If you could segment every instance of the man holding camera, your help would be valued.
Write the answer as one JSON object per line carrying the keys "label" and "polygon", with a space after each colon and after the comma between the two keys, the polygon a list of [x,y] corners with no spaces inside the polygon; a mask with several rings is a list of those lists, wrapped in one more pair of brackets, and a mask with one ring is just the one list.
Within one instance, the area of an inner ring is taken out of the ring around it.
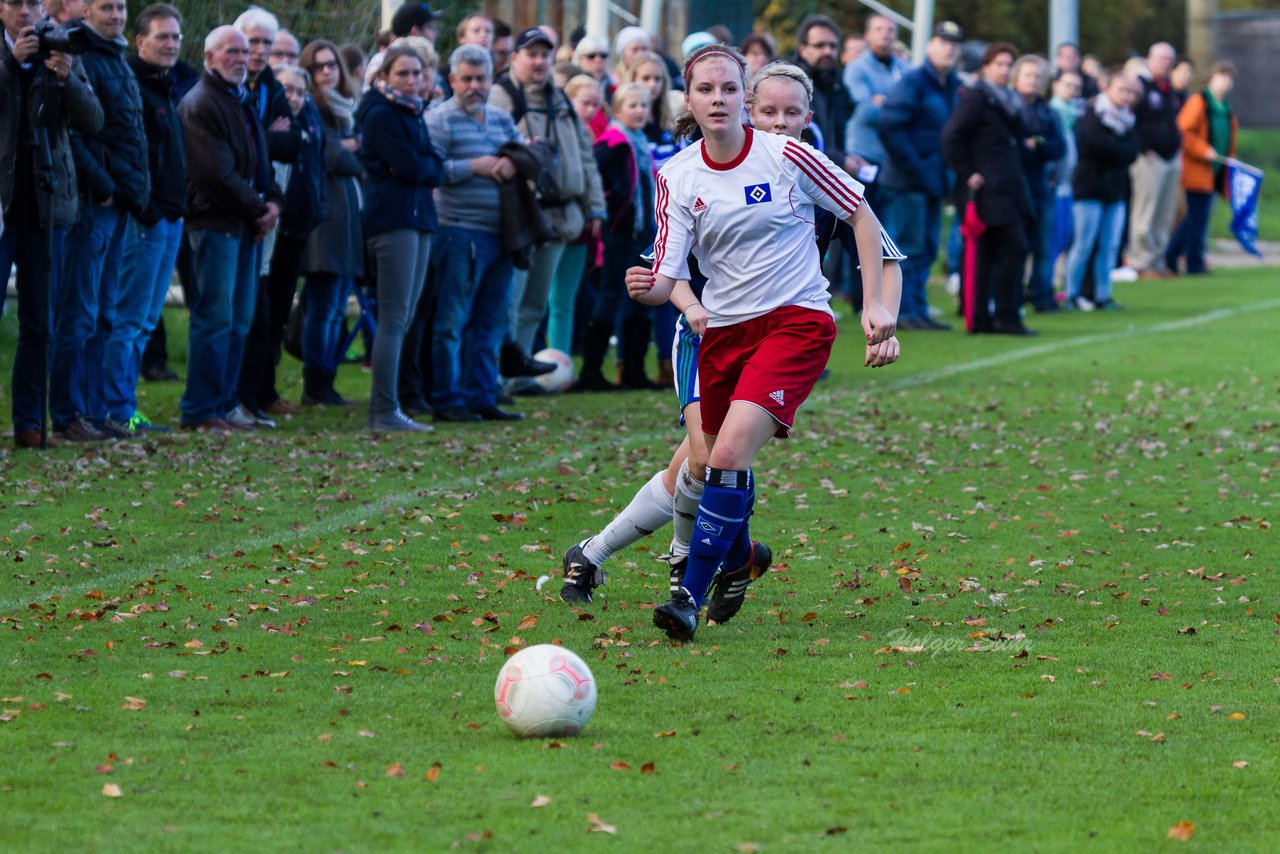
{"label": "man holding camera", "polygon": [[[103,113],[78,64],[70,54],[44,49],[36,28],[41,12],[40,0],[3,0],[0,10],[5,35],[0,48],[0,201],[3,205],[5,226],[0,242],[0,269],[7,275],[13,264],[17,264],[18,317],[19,333],[13,368],[12,414],[15,446],[26,448],[40,448],[44,418],[50,315],[58,283],[58,266],[65,229],[75,221],[78,203],[74,167],[69,140],[69,126],[82,133],[95,133],[102,127]],[[0,306],[6,289],[0,288]]]}
{"label": "man holding camera", "polygon": [[126,43],[123,34],[127,19],[126,0],[91,0],[86,4],[81,35],[85,41],[81,63],[105,114],[102,128],[93,134],[73,133],[71,141],[81,200],[79,214],[70,235],[62,285],[56,305],[51,379],[50,414],[58,438],[79,442],[131,437],[134,433],[127,423],[113,421],[108,415],[105,396],[107,382],[106,344],[115,323],[123,243],[129,214],[143,214],[150,200],[150,174],[140,92],[135,76],[125,60]]}

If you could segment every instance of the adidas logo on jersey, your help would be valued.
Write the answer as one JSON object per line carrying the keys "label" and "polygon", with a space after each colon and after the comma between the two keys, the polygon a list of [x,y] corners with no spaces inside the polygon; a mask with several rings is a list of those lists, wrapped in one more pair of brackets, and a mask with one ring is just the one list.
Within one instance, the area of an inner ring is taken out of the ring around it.
{"label": "adidas logo on jersey", "polygon": [[777,405],[782,406],[784,405],[784,390],[777,390],[769,394],[769,396]]}
{"label": "adidas logo on jersey", "polygon": [[699,197],[697,197],[693,206],[692,211],[694,213],[699,213],[705,210],[707,207],[706,203]]}

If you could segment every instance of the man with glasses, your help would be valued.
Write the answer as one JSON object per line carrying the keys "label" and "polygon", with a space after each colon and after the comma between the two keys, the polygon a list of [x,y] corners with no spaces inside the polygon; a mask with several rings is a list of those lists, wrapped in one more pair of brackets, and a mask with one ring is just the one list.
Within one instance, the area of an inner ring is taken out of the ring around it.
{"label": "man with glasses", "polygon": [[[41,448],[52,307],[59,281],[59,263],[66,228],[76,220],[78,203],[74,165],[70,149],[69,126],[84,134],[94,134],[102,127],[103,113],[79,64],[72,56],[54,52],[41,62],[35,28],[41,13],[40,0],[5,0],[0,9],[5,37],[0,42],[0,195],[5,225],[0,238],[0,269],[6,282],[12,266],[17,265],[18,339],[14,357],[11,396],[14,444],[21,448]],[[46,163],[36,136],[46,137],[50,156]],[[52,257],[46,249],[46,226],[52,226]],[[57,109],[45,109],[47,99],[58,99]],[[0,289],[0,310],[4,303],[7,286]]]}
{"label": "man with glasses", "polygon": [[250,94],[251,104],[260,122],[264,122],[274,99],[281,91],[268,62],[270,54],[280,28],[277,18],[269,12],[257,6],[252,6],[236,19],[234,25],[244,36],[249,46],[246,87]]}
{"label": "man with glasses", "polygon": [[803,19],[797,30],[797,49],[796,64],[809,75],[814,85],[814,95],[812,103],[813,123],[817,125],[821,135],[821,150],[852,174],[857,172],[857,164],[853,159],[844,156],[846,127],[854,111],[853,101],[842,80],[838,58],[841,47],[841,32],[839,26],[830,17],[814,14]]}
{"label": "man with glasses", "polygon": [[114,333],[123,244],[129,215],[144,212],[150,200],[150,175],[140,93],[136,78],[124,58],[127,11],[125,0],[91,0],[86,6],[82,32],[88,45],[80,60],[104,112],[104,124],[97,134],[72,134],[72,147],[82,205],[69,238],[63,278],[56,303],[51,380],[50,411],[56,434],[70,441],[92,441],[133,436],[127,424],[112,421],[106,407],[106,388],[118,383],[105,359],[107,343]]}
{"label": "man with glasses", "polygon": [[281,65],[296,65],[300,56],[300,45],[296,37],[287,30],[281,29],[276,36],[269,53],[267,63],[272,70]]}

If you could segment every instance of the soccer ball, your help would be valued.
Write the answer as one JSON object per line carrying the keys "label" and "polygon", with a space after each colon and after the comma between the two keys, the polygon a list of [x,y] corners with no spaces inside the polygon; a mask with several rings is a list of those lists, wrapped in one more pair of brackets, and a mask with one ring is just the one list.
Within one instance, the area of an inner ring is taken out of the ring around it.
{"label": "soccer ball", "polygon": [[534,360],[555,364],[556,368],[554,371],[535,377],[535,382],[545,390],[552,393],[566,392],[576,379],[572,360],[570,356],[562,351],[551,348],[546,348],[534,355]]}
{"label": "soccer ball", "polygon": [[585,727],[595,709],[597,697],[593,675],[585,662],[571,651],[549,643],[524,648],[508,659],[498,674],[494,691],[495,704],[501,718],[516,736],[538,738],[576,735]]}

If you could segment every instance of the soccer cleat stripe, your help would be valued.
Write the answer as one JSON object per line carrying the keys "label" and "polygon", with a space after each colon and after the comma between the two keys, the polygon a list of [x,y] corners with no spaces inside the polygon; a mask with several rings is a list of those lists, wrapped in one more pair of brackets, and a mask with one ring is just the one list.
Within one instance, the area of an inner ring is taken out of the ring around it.
{"label": "soccer cleat stripe", "polygon": [[784,155],[795,164],[834,201],[845,209],[851,216],[863,201],[854,191],[798,144],[788,142],[784,149]]}

